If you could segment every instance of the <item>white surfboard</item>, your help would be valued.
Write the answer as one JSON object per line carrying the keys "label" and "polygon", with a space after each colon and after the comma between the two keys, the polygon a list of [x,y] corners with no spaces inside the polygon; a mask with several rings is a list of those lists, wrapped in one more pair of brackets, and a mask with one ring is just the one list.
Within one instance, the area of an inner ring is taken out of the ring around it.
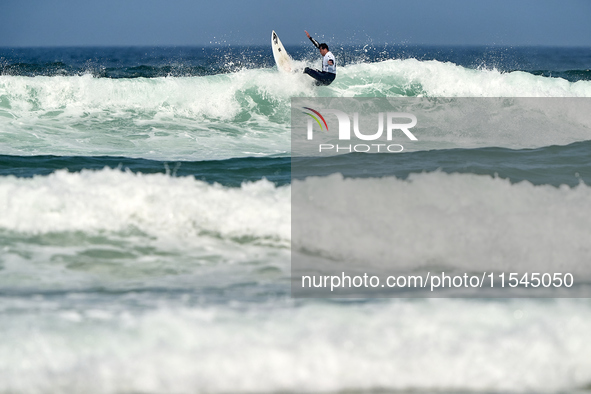
{"label": "white surfboard", "polygon": [[276,33],[273,30],[271,39],[272,49],[275,61],[279,70],[285,72],[291,72],[293,68],[292,61],[291,57],[287,53],[284,47]]}

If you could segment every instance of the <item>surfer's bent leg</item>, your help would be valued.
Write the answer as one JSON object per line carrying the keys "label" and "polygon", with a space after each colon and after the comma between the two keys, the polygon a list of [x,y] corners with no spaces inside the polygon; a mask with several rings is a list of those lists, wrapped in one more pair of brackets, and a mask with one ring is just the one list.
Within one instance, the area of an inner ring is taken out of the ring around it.
{"label": "surfer's bent leg", "polygon": [[316,80],[316,85],[330,85],[334,80],[337,74],[325,72],[321,72],[317,70],[306,67],[304,70],[304,73],[309,75]]}

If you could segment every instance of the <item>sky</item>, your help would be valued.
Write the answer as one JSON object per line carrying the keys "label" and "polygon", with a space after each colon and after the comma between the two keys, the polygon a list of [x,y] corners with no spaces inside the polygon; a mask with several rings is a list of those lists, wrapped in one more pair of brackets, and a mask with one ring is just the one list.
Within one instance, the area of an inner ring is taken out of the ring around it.
{"label": "sky", "polygon": [[281,0],[100,0],[0,0],[0,46],[154,46],[265,45],[269,43],[271,30],[276,30],[285,45],[308,43],[303,29],[308,30],[313,36],[332,45],[360,44],[485,45],[517,46],[522,45],[573,46],[591,46],[591,0],[372,0],[363,2],[350,0],[287,1]]}

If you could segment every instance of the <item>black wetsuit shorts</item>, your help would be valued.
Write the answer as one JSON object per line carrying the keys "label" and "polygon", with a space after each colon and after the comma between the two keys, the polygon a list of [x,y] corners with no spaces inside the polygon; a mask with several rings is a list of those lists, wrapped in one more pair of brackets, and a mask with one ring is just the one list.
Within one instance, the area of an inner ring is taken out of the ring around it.
{"label": "black wetsuit shorts", "polygon": [[336,77],[335,73],[328,72],[324,72],[306,67],[304,70],[304,73],[309,75],[316,80],[316,85],[320,86],[321,85],[329,85],[333,82]]}

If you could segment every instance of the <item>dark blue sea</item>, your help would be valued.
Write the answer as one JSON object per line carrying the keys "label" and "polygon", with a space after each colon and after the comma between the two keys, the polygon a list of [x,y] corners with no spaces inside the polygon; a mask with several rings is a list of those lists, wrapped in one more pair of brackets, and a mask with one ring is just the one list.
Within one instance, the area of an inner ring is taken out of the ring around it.
{"label": "dark blue sea", "polygon": [[[396,258],[443,270],[487,260],[503,270],[516,260],[529,267],[560,270],[564,261],[577,268],[586,282],[591,276],[591,118],[578,108],[560,130],[486,133],[475,130],[421,137],[427,146],[387,156],[382,174],[363,173],[364,154],[352,153],[361,165],[343,177],[339,160],[309,161],[315,172],[292,177],[291,134],[291,99],[295,97],[541,98],[591,98],[591,48],[389,46],[332,46],[339,74],[331,86],[316,87],[307,75],[279,73],[269,47],[0,48],[0,393],[101,393],[456,392],[584,392],[591,387],[591,304],[587,298],[480,298],[306,299],[291,298],[291,255],[311,250],[305,239],[292,239],[292,184],[297,181],[313,194],[328,190],[345,190],[363,200],[368,190],[384,187],[393,194],[399,226],[415,234],[396,244]],[[298,66],[320,67],[320,59],[315,48],[286,47]],[[322,257],[338,263],[343,254],[327,247]]]}

